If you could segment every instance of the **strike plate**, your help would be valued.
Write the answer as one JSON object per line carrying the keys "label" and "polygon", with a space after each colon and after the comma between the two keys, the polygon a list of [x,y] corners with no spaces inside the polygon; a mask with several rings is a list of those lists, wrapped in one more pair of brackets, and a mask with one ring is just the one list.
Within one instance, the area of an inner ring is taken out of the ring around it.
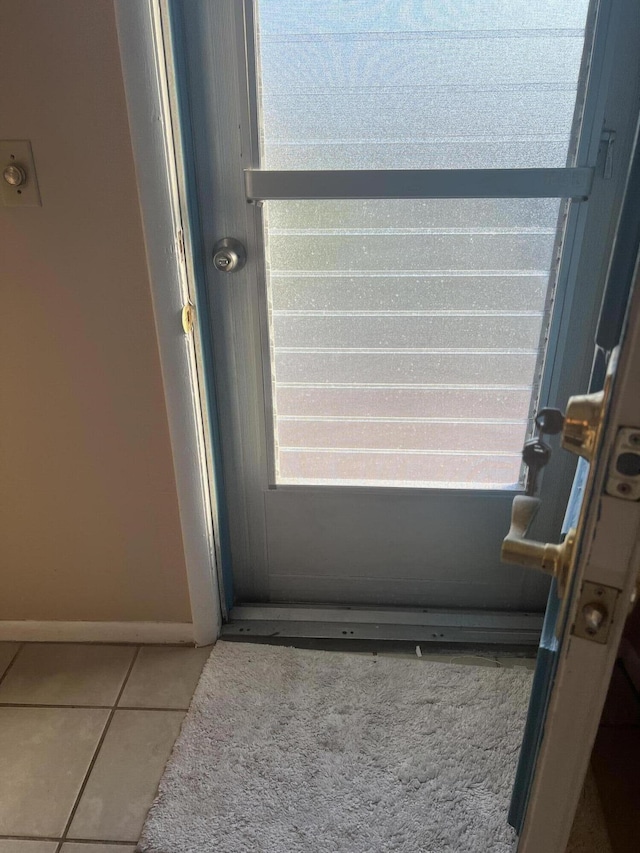
{"label": "strike plate", "polygon": [[605,490],[609,495],[631,501],[640,501],[640,429],[634,428],[621,428],[618,433]]}
{"label": "strike plate", "polygon": [[606,644],[620,591],[612,587],[585,581],[581,593],[575,622],[572,632],[574,636],[602,644]]}

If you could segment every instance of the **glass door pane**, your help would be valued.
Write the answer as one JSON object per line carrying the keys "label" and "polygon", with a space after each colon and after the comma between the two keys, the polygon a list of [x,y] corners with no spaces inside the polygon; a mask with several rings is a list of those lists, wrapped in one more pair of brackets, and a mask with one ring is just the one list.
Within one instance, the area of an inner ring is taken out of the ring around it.
{"label": "glass door pane", "polygon": [[397,169],[559,167],[566,165],[576,101],[589,0],[484,0],[438,3],[409,0],[256,0],[258,89],[261,118],[262,169]]}
{"label": "glass door pane", "polygon": [[283,201],[265,203],[268,293],[277,483],[479,488],[513,488],[520,482],[520,455],[537,389],[548,315],[549,283],[554,281],[554,252],[560,201],[547,199]]}
{"label": "glass door pane", "polygon": [[[560,247],[558,223],[565,221],[566,205],[555,199],[447,199],[443,200],[313,201],[268,201],[264,210],[276,483],[478,488],[514,488],[522,484],[520,453],[537,396]],[[416,3],[411,0],[327,0],[302,4],[291,0],[256,0],[257,108],[261,169],[495,169],[564,167],[573,156],[589,0],[479,1],[464,3]]]}

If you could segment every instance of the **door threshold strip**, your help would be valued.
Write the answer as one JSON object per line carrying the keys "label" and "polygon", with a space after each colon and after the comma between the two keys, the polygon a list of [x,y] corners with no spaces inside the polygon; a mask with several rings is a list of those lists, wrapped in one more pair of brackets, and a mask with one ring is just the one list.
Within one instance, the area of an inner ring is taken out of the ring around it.
{"label": "door threshold strip", "polygon": [[446,643],[516,645],[538,645],[544,614],[524,612],[453,610],[417,608],[332,607],[272,604],[242,604],[233,608],[222,630],[222,637],[265,637],[382,640]]}

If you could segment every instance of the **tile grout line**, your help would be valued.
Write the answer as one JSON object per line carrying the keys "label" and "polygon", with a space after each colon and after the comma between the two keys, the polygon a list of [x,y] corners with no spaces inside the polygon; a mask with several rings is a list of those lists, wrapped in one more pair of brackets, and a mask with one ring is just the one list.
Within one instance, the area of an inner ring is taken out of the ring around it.
{"label": "tile grout line", "polygon": [[185,707],[158,707],[136,706],[128,706],[118,706],[116,710],[123,711],[139,711],[162,712],[176,712],[185,713],[189,711],[189,706]]}
{"label": "tile grout line", "polygon": [[106,845],[136,845],[138,841],[133,841],[129,840],[125,841],[101,840],[97,841],[94,839],[73,839],[65,840],[58,837],[21,835],[4,835],[0,834],[0,841],[6,840],[17,841],[30,841],[56,843],[79,844]]}
{"label": "tile grout line", "polygon": [[177,712],[185,712],[189,710],[189,706],[183,707],[129,706],[125,705],[120,706],[104,705],[62,704],[28,703],[6,703],[0,702],[0,708],[39,709],[83,710],[112,710],[166,712],[176,711]]}
{"label": "tile grout line", "polygon": [[67,646],[85,646],[92,647],[99,646],[137,648],[149,647],[156,648],[205,648],[202,646],[195,646],[193,642],[177,643],[150,642],[142,643],[130,642],[94,640],[96,641],[71,641],[50,639],[48,640],[27,640],[23,641],[11,640],[4,640],[0,641],[9,643],[16,642],[23,645],[36,646],[56,645]]}
{"label": "tile grout line", "polygon": [[21,835],[8,835],[0,834],[0,840],[16,840],[33,841],[56,842],[57,843],[60,839],[54,836],[43,836]]}
{"label": "tile grout line", "polygon": [[17,659],[19,654],[22,650],[25,644],[24,642],[19,643],[18,647],[15,652],[4,672],[0,677],[0,686],[4,680],[14,665],[14,664]]}
{"label": "tile grout line", "polygon": [[118,703],[123,693],[136,661],[140,652],[140,646],[136,646],[136,649],[108,717],[104,728],[86,772],[81,786],[57,847],[55,853],[60,853],[62,846],[67,840],[67,836],[96,762],[99,755],[114,716],[118,707]]}
{"label": "tile grout line", "polygon": [[0,702],[0,707],[28,709],[31,708],[58,709],[62,709],[101,710],[110,710],[114,707],[111,705],[96,705],[74,704],[46,703],[41,703],[29,702],[22,703]]}
{"label": "tile grout line", "polygon": [[62,839],[61,843],[73,845],[74,844],[96,845],[115,846],[137,845],[137,841],[133,841],[129,840],[125,841],[104,840],[86,839]]}

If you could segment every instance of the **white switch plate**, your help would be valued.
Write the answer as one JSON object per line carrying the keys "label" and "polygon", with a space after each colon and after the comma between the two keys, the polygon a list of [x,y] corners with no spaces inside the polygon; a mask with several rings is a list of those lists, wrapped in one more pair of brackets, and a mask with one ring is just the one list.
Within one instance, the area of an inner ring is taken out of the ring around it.
{"label": "white switch plate", "polygon": [[[0,140],[0,183],[2,195],[3,206],[41,206],[41,202],[30,140]],[[21,187],[14,187],[7,183],[2,176],[2,171],[12,163],[21,166],[26,174],[26,181]]]}

